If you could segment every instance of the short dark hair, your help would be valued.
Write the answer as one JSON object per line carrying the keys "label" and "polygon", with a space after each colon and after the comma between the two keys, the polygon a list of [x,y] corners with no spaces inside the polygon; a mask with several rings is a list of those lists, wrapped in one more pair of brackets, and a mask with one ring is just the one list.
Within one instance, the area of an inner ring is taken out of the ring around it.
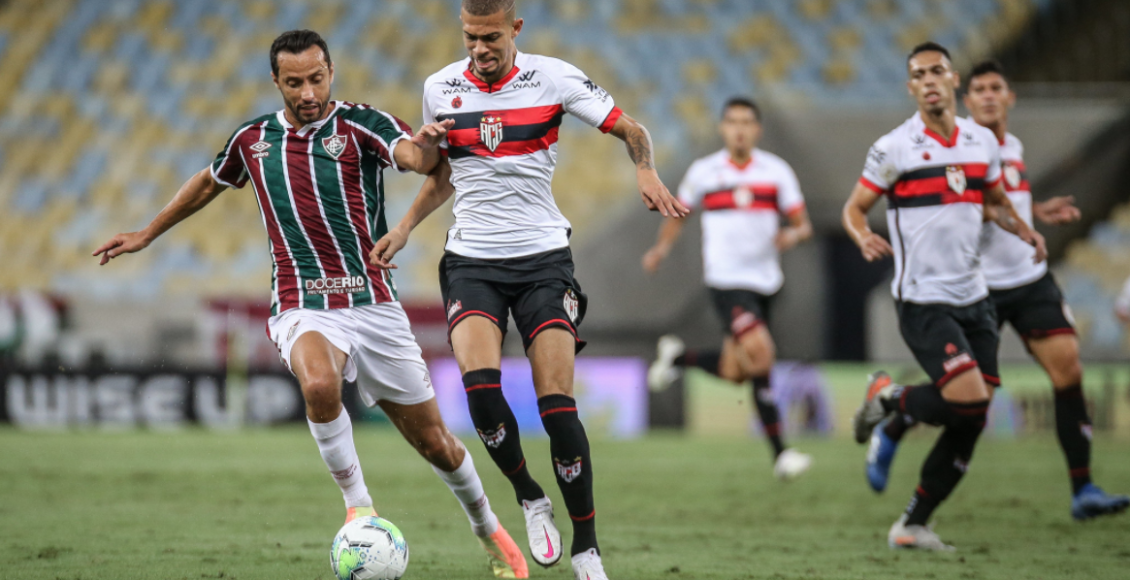
{"label": "short dark hair", "polygon": [[749,109],[753,112],[756,119],[760,122],[761,118],[760,108],[752,98],[741,96],[736,96],[728,99],[724,104],[722,110],[722,115],[723,117],[728,110],[735,107],[744,107]]}
{"label": "short dark hair", "polygon": [[992,74],[999,74],[1008,84],[1008,78],[1005,74],[1003,65],[996,59],[987,59],[976,64],[973,68],[969,76],[969,82],[972,82],[972,79],[983,75]]}
{"label": "short dark hair", "polygon": [[462,0],[461,7],[471,15],[480,16],[487,16],[495,14],[500,11],[505,11],[508,20],[513,21],[516,15],[516,4],[515,0]]}
{"label": "short dark hair", "polygon": [[279,71],[278,62],[278,53],[283,52],[294,54],[300,54],[315,45],[322,50],[327,65],[331,67],[332,63],[327,44],[317,32],[310,30],[304,29],[284,32],[273,41],[270,51],[270,61],[273,74],[277,76]]}
{"label": "short dark hair", "polygon": [[944,55],[946,59],[952,61],[949,51],[944,46],[932,41],[928,41],[917,45],[911,50],[907,57],[907,63],[909,64],[910,60],[917,55],[923,52],[938,52]]}

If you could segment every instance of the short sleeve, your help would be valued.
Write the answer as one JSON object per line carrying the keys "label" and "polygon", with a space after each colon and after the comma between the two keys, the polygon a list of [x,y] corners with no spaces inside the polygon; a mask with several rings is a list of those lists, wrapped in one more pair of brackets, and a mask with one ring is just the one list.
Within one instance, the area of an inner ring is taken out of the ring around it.
{"label": "short sleeve", "polygon": [[883,137],[873,144],[868,152],[863,171],[859,183],[881,195],[891,188],[900,175],[891,141],[888,137]]}
{"label": "short sleeve", "polygon": [[985,177],[985,185],[986,189],[993,187],[1000,182],[1002,175],[1002,163],[1000,151],[1000,146],[995,136],[987,141],[987,145],[990,157]]}
{"label": "short sleeve", "polygon": [[211,175],[216,182],[233,189],[239,189],[245,186],[249,178],[240,149],[240,142],[251,125],[246,125],[235,132],[229,139],[210,166]]}
{"label": "short sleeve", "polygon": [[413,133],[411,128],[408,124],[396,117],[376,109],[364,107],[348,117],[344,122],[354,129],[360,145],[367,150],[377,154],[383,167],[391,167],[402,173],[406,173],[409,169],[397,166],[393,152],[400,141],[406,139],[411,139]]}
{"label": "short sleeve", "polygon": [[781,213],[792,216],[791,215],[805,208],[805,201],[802,194],[798,179],[793,169],[786,162],[782,161],[781,175],[778,192],[778,203]]}
{"label": "short sleeve", "polygon": [[566,112],[575,116],[591,126],[598,128],[605,133],[609,132],[622,114],[609,93],[587,77],[581,70],[570,64],[561,62],[559,71],[554,80]]}
{"label": "short sleeve", "polygon": [[701,202],[702,196],[702,189],[699,185],[698,173],[700,173],[699,169],[699,165],[696,161],[687,171],[678,188],[678,198],[681,203],[688,208],[693,209],[698,207]]}

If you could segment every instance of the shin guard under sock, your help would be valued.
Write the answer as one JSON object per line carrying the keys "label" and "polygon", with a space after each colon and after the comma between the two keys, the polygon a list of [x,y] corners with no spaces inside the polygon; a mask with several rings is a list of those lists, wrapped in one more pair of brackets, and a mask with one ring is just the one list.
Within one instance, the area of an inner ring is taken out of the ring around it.
{"label": "shin guard under sock", "polygon": [[782,440],[780,419],[778,406],[771,395],[769,374],[752,378],[753,386],[752,392],[754,404],[766,435],[773,449],[774,457],[778,456],[784,451],[785,447]]}
{"label": "shin guard under sock", "polygon": [[957,485],[966,471],[978,438],[984,427],[988,406],[988,401],[976,403],[950,403],[951,410],[956,418],[947,425],[923,465],[920,483],[906,511],[908,516],[907,525],[926,525],[930,516],[940,503],[946,499]]}
{"label": "shin guard under sock", "polygon": [[1067,388],[1055,390],[1054,403],[1057,435],[1067,461],[1074,495],[1085,485],[1091,482],[1090,473],[1091,438],[1091,423],[1086,408],[1081,385],[1074,385]]}
{"label": "shin guard under sock", "polygon": [[950,404],[942,397],[941,390],[932,384],[928,383],[922,385],[901,387],[901,392],[896,391],[893,397],[883,401],[884,407],[891,411],[895,411],[908,416],[916,421],[938,426],[947,425],[952,419]]}
{"label": "shin guard under sock", "polygon": [[511,483],[514,488],[519,504],[524,500],[535,500],[546,496],[544,492],[529,474],[521,447],[517,421],[502,392],[501,385],[501,371],[497,369],[481,369],[468,372],[462,376],[468,402],[469,410],[473,423],[491,458]]}
{"label": "shin guard under sock", "polygon": [[595,512],[593,496],[593,478],[589,444],[583,427],[578,416],[575,401],[572,397],[560,394],[546,395],[538,399],[539,410],[544,427],[549,437],[556,478],[573,525],[573,534],[571,554],[575,555],[591,548],[599,550],[595,529]]}

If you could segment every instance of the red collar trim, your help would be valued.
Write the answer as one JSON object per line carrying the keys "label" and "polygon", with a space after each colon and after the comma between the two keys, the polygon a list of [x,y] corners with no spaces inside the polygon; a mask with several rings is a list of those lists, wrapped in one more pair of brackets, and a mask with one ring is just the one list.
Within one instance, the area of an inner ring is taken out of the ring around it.
{"label": "red collar trim", "polygon": [[501,79],[493,83],[489,84],[476,77],[471,70],[469,62],[468,67],[464,72],[464,76],[476,87],[483,92],[490,93],[497,92],[518,74],[519,68],[515,63],[510,72]]}
{"label": "red collar trim", "polygon": [[929,127],[925,127],[924,130],[925,134],[939,142],[942,145],[947,148],[952,148],[957,144],[957,140],[959,136],[960,130],[959,126],[955,125],[954,131],[951,139],[947,141],[944,137],[933,131]]}
{"label": "red collar trim", "polygon": [[734,162],[732,156],[728,156],[727,161],[730,165],[739,170],[744,170],[748,168],[753,163],[754,159],[752,152],[749,158],[745,163],[741,164]]}

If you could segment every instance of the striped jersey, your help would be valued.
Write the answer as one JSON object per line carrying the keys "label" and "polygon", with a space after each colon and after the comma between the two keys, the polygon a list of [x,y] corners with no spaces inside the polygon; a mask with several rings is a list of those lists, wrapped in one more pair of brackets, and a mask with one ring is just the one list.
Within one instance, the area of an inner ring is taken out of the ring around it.
{"label": "striped jersey", "polygon": [[753,149],[751,158],[743,165],[736,165],[726,149],[694,161],[677,190],[679,199],[687,208],[702,209],[702,245],[705,283],[710,287],[721,289],[745,289],[768,295],[776,293],[783,285],[783,275],[779,263],[779,254],[775,245],[781,214],[793,214],[804,208],[804,200],[795,174],[789,164],[776,155],[760,149]]}
{"label": "striped jersey", "polygon": [[[989,222],[984,225],[982,253],[982,267],[988,287],[992,290],[1002,290],[1014,288],[1031,283],[1043,277],[1047,271],[1046,261],[1035,264],[1035,248],[1018,237],[1004,230],[994,222]],[[1018,215],[1031,227],[1033,223],[1033,202],[1023,157],[1023,145],[1013,134],[1007,133],[1004,141],[1000,143],[1003,182],[1003,186]]]}
{"label": "striped jersey", "polygon": [[386,166],[405,171],[397,166],[392,153],[400,140],[411,138],[411,129],[399,119],[369,106],[332,100],[333,108],[326,118],[296,130],[281,111],[258,118],[239,127],[211,165],[212,176],[219,184],[238,189],[251,181],[269,239],[273,263],[272,284],[272,316],[293,308],[338,309],[397,300],[395,286],[390,274],[369,264],[368,255],[377,240],[387,232],[382,171]]}
{"label": "striped jersey", "polygon": [[897,300],[923,304],[938,303],[960,306],[968,305],[987,297],[988,291],[981,268],[980,243],[983,221],[983,193],[1001,179],[1000,148],[992,132],[965,118],[957,118],[954,133],[949,140],[928,129],[918,113],[879,140],[869,150],[860,184],[887,197],[887,216],[896,267],[891,291]]}
{"label": "striped jersey", "polygon": [[448,234],[446,249],[460,255],[487,260],[529,255],[567,247],[571,225],[555,204],[551,188],[557,155],[558,129],[566,112],[607,133],[621,115],[610,94],[587,78],[578,68],[555,58],[517,53],[513,69],[501,80],[489,85],[472,75],[469,58],[453,63],[425,80],[422,115],[425,123],[450,119],[456,121],[442,145],[452,167],[451,182],[455,189],[454,211],[455,223]]}

